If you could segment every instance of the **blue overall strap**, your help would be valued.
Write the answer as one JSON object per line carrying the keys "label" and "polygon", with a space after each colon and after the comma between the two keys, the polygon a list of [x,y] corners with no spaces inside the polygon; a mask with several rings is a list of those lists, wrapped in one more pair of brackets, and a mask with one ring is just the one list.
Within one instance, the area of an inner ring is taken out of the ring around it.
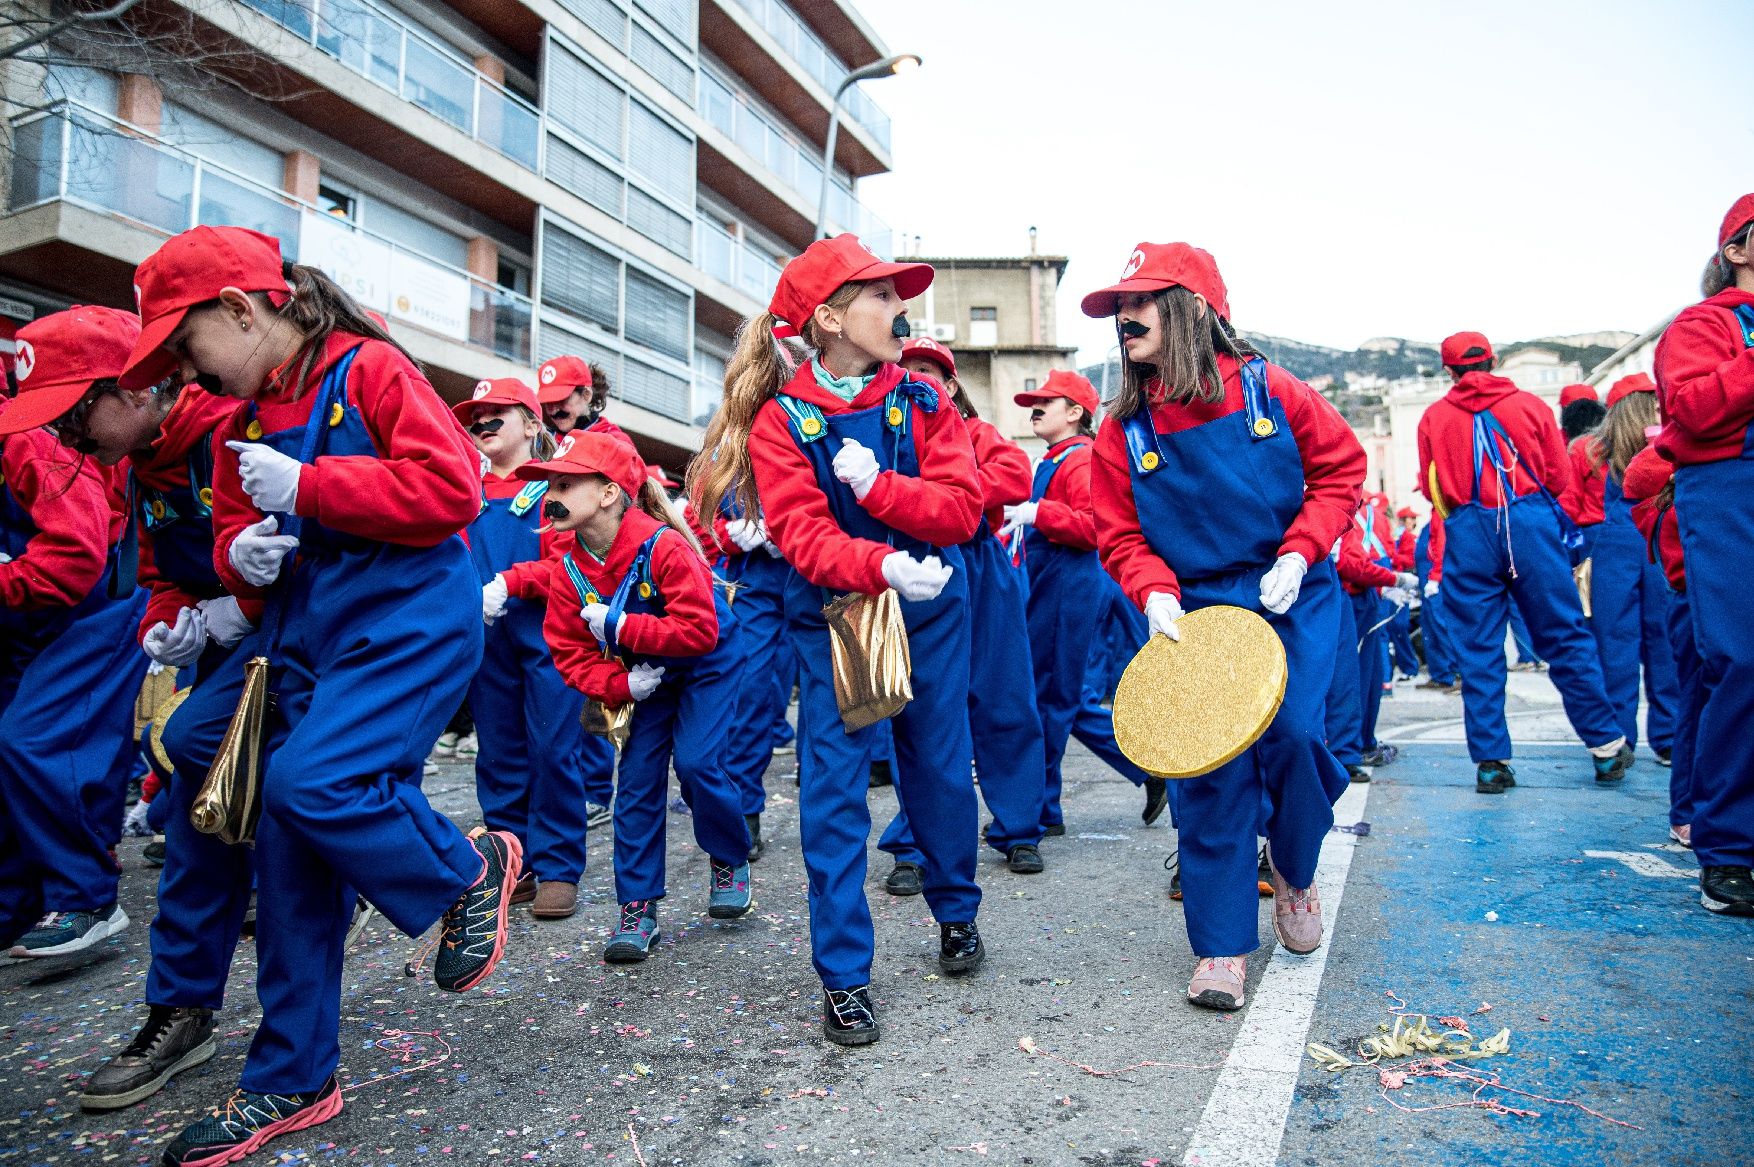
{"label": "blue overall strap", "polygon": [[549,487],[549,480],[535,480],[526,484],[514,498],[509,508],[511,514],[516,517],[523,517],[544,497]]}
{"label": "blue overall strap", "polygon": [[[1045,456],[1035,467],[1036,483],[1041,487],[1038,494],[1033,485],[1030,502],[1038,502],[1043,498],[1061,464],[1073,453],[1094,444],[1092,440],[1074,441],[1059,453],[1050,457]],[[1007,547],[1013,566],[1020,566],[1024,559],[1025,531],[1020,527],[1011,534],[1011,542]],[[1045,476],[1041,472],[1045,466],[1047,470]]]}
{"label": "blue overall strap", "polygon": [[600,603],[600,597],[569,552],[562,555],[562,564],[576,590],[581,605]]}
{"label": "blue overall strap", "polygon": [[1662,526],[1667,514],[1673,508],[1671,504],[1657,508],[1655,520],[1647,540],[1649,562],[1662,567],[1662,563],[1659,547],[1659,538]]}
{"label": "blue overall strap", "polygon": [[132,593],[139,585],[138,569],[139,565],[139,508],[138,483],[135,474],[130,469],[127,478],[123,531],[114,552],[114,561],[107,588],[107,598],[118,599]]}
{"label": "blue overall strap", "polygon": [[1733,310],[1741,330],[1744,347],[1754,347],[1754,305],[1737,305]]}
{"label": "blue overall strap", "polygon": [[905,377],[886,395],[884,413],[885,423],[897,439],[907,434],[911,415],[910,404],[917,405],[924,413],[935,414],[940,406],[940,396],[937,390],[928,384]]}
{"label": "blue overall strap", "polygon": [[651,599],[655,594],[655,586],[650,567],[654,549],[658,540],[669,528],[665,526],[658,529],[641,545],[609,604],[605,624],[606,647],[613,653],[619,653],[618,628],[636,586],[642,599]]}
{"label": "blue overall strap", "polygon": [[[1556,515],[1563,545],[1575,563],[1580,559],[1584,541],[1581,531],[1556,497],[1523,461],[1513,441],[1488,408],[1475,415],[1475,503],[1479,502],[1479,481],[1484,457],[1490,457],[1501,482],[1501,505],[1508,507],[1512,497],[1512,474],[1519,465],[1535,484]],[[1509,455],[1509,466],[1499,460],[1497,449],[1487,449],[1494,441],[1500,442]]]}
{"label": "blue overall strap", "polygon": [[792,429],[799,440],[804,443],[814,442],[827,434],[827,427],[821,410],[814,405],[786,394],[777,394],[776,399],[787,414]]}
{"label": "blue overall strap", "polygon": [[1265,360],[1260,357],[1253,357],[1241,364],[1240,373],[1244,402],[1244,411],[1250,435],[1255,441],[1273,436],[1278,431],[1270,413]]}
{"label": "blue overall strap", "polygon": [[1160,441],[1151,418],[1149,406],[1142,406],[1136,412],[1120,420],[1129,452],[1130,461],[1135,474],[1148,475],[1161,467],[1162,461]]}
{"label": "blue overall strap", "polygon": [[197,517],[210,517],[212,504],[213,458],[212,443],[215,434],[211,431],[194,445],[189,458],[188,469],[191,492],[195,498]]}

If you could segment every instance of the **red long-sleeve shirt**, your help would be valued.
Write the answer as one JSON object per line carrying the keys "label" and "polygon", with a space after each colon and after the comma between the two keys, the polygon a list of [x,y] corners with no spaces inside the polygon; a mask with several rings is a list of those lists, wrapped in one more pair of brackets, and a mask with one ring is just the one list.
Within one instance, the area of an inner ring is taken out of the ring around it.
{"label": "red long-sleeve shirt", "polygon": [[[79,604],[103,580],[117,520],[103,469],[93,459],[83,458],[62,447],[47,430],[38,428],[0,438],[0,475],[17,504],[28,513],[39,532],[12,561],[0,564],[0,606],[14,610],[68,608]],[[0,398],[0,417],[11,403]]]}
{"label": "red long-sleeve shirt", "polygon": [[1396,582],[1396,572],[1381,565],[1367,553],[1361,527],[1362,515],[1360,521],[1352,523],[1340,537],[1336,568],[1347,594],[1358,595],[1370,589],[1393,586]]}
{"label": "red long-sleeve shirt", "polygon": [[1631,514],[1634,522],[1648,543],[1656,531],[1656,547],[1666,579],[1676,591],[1686,591],[1686,576],[1676,508],[1672,504],[1662,507],[1656,506],[1655,497],[1673,479],[1674,467],[1655,446],[1648,446],[1632,459],[1627,467],[1622,484],[1627,499],[1634,503]]}
{"label": "red long-sleeve shirt", "polygon": [[1417,535],[1411,528],[1404,528],[1396,540],[1391,561],[1395,570],[1401,572],[1413,572],[1415,564]]}
{"label": "red long-sleeve shirt", "polygon": [[[416,367],[393,345],[339,332],[329,338],[302,395],[293,401],[289,392],[267,393],[257,399],[257,420],[266,434],[305,426],[327,369],[353,345],[359,346],[348,377],[346,407],[358,411],[377,451],[374,455],[322,456],[300,469],[296,513],[338,531],[383,542],[429,548],[464,530],[480,511],[480,458],[456,417]],[[243,490],[238,475],[238,455],[224,443],[244,439],[244,412],[234,415],[216,434],[214,496],[215,566],[222,581],[235,596],[257,596],[262,591],[244,581],[230,564],[229,549],[241,529],[264,518]]]}
{"label": "red long-sleeve shirt", "polygon": [[[710,566],[674,529],[656,541],[650,568],[654,586],[664,605],[664,614],[630,613],[623,616],[617,629],[617,643],[628,653],[647,656],[702,656],[718,645],[719,631]],[[570,686],[613,708],[630,701],[627,669],[620,659],[607,657],[580,612],[584,606],[569,572],[556,560],[549,571],[549,597],[543,632],[557,668]],[[571,557],[607,605],[644,542],[662,525],[639,509],[629,508],[603,563],[580,546]]]}
{"label": "red long-sleeve shirt", "polygon": [[1754,416],[1754,348],[1746,344],[1734,308],[1754,304],[1754,294],[1732,288],[1681,311],[1665,331],[1655,353],[1655,377],[1665,427],[1658,441],[1672,464],[1687,465],[1741,457]]}
{"label": "red long-sleeve shirt", "polygon": [[[499,571],[507,587],[508,597],[545,603],[550,585],[549,572],[555,561],[574,544],[572,534],[559,532],[544,523],[538,530],[538,554],[536,558],[513,564]],[[502,478],[490,470],[482,479],[482,492],[486,499],[495,501],[515,496],[530,483],[516,478]]]}
{"label": "red long-sleeve shirt", "polygon": [[972,416],[964,421],[973,449],[982,496],[983,511],[991,531],[996,532],[1004,525],[1003,510],[1004,506],[1028,501],[1033,485],[1030,461],[1026,452],[1004,436],[996,427],[980,418]]}
{"label": "red long-sleeve shirt", "polygon": [[[1516,498],[1537,492],[1541,483],[1558,498],[1571,486],[1571,467],[1551,406],[1507,379],[1488,372],[1466,373],[1445,396],[1427,408],[1420,420],[1417,433],[1420,489],[1436,505],[1447,510],[1476,500],[1491,508],[1504,503],[1496,471],[1487,463],[1481,467],[1481,499],[1474,499],[1474,416],[1489,408],[1518,451],[1519,459],[1513,464],[1507,451],[1500,450],[1500,462],[1510,467],[1511,493]],[[1438,493],[1432,494],[1431,468],[1436,466]]]}
{"label": "red long-sleeve shirt", "polygon": [[[770,400],[759,410],[747,443],[771,539],[786,559],[809,583],[834,590],[879,594],[889,586],[882,574],[881,561],[894,550],[886,543],[850,536],[836,523],[811,462],[792,437],[784,407]],[[919,462],[918,478],[884,469],[860,505],[873,517],[902,534],[942,547],[965,543],[978,528],[983,500],[972,447],[963,420],[946,397],[934,414],[912,405],[909,427]],[[813,405],[827,415],[875,407],[904,375],[897,365],[885,364],[850,404],[819,387],[808,364],[801,365],[784,392]]]}
{"label": "red long-sleeve shirt", "polygon": [[603,433],[622,441],[631,447],[637,448],[631,437],[620,427],[605,417],[600,416],[597,420],[586,427],[587,432]]}
{"label": "red long-sleeve shirt", "polygon": [[[1285,370],[1268,363],[1266,379],[1269,394],[1280,401],[1299,452],[1304,478],[1304,502],[1281,539],[1278,554],[1298,553],[1312,566],[1325,556],[1348,527],[1359,504],[1367,462],[1365,451],[1343,418],[1325,398]],[[1095,449],[1092,486],[1101,556],[1107,570],[1141,609],[1150,593],[1161,591],[1180,597],[1180,585],[1173,570],[1145,543],[1132,492],[1127,444],[1121,425],[1111,421],[1100,428]],[[1152,406],[1152,421],[1159,434],[1173,434],[1244,410],[1239,364],[1228,354],[1219,354],[1218,363],[1223,377],[1224,397],[1218,402],[1161,403]],[[1185,503],[1192,508],[1204,505],[1195,489]]]}
{"label": "red long-sleeve shirt", "polygon": [[1050,460],[1070,448],[1050,480],[1038,507],[1033,526],[1052,542],[1082,551],[1094,550],[1097,546],[1095,514],[1092,498],[1091,473],[1093,440],[1083,435],[1076,435],[1051,445],[1044,456]]}
{"label": "red long-sleeve shirt", "polygon": [[1558,497],[1564,510],[1579,527],[1598,524],[1604,521],[1604,490],[1607,476],[1606,459],[1598,439],[1586,433],[1572,440],[1566,451],[1571,468],[1571,478],[1567,489]]}
{"label": "red long-sleeve shirt", "polygon": [[1427,580],[1441,582],[1446,539],[1443,519],[1442,515],[1434,511],[1429,521],[1431,533],[1426,550],[1432,564]]}
{"label": "red long-sleeve shirt", "polygon": [[[185,388],[163,422],[158,436],[147,449],[130,454],[129,466],[141,487],[161,491],[181,490],[189,487],[189,461],[194,448],[244,407],[242,402],[232,398],[212,395],[190,386]],[[181,608],[193,608],[202,597],[192,594],[161,575],[155,564],[153,535],[142,522],[139,526],[139,582],[150,590],[147,610],[136,635],[143,641],[148,630],[161,621],[173,625]],[[255,619],[258,613],[246,610],[245,614]],[[191,516],[180,521],[195,521]]]}

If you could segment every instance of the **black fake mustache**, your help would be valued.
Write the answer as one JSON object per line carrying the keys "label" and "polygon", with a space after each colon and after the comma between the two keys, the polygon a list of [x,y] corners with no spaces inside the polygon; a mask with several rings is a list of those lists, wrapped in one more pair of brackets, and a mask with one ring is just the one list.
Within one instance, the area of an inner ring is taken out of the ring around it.
{"label": "black fake mustache", "polygon": [[220,378],[216,375],[208,373],[197,373],[192,382],[201,390],[211,395],[218,396],[224,396],[225,392]]}
{"label": "black fake mustache", "polygon": [[570,517],[570,510],[562,503],[556,500],[551,500],[544,504],[542,511],[544,518],[557,521]]}
{"label": "black fake mustache", "polygon": [[1143,337],[1149,334],[1150,329],[1136,321],[1128,321],[1120,325],[1119,332],[1123,338]]}
{"label": "black fake mustache", "polygon": [[503,427],[506,420],[502,417],[474,423],[469,426],[469,432],[477,437],[486,436],[498,433]]}
{"label": "black fake mustache", "polygon": [[1039,420],[1045,415],[1045,410],[1039,407],[1031,410],[1030,418],[1032,422]]}
{"label": "black fake mustache", "polygon": [[892,322],[892,336],[897,339],[905,339],[911,335],[911,326],[905,314],[896,316]]}

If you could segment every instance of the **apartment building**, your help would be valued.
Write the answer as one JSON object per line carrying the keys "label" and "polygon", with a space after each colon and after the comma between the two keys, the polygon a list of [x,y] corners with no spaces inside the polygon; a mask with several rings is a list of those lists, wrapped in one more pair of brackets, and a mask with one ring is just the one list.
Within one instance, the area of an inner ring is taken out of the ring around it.
{"label": "apartment building", "polygon": [[[8,189],[0,222],[0,329],[78,301],[132,307],[131,269],[169,235],[200,223],[248,226],[278,236],[286,255],[322,268],[383,316],[448,398],[460,399],[479,378],[532,375],[533,365],[557,353],[580,353],[608,368],[615,398],[610,412],[653,460],[677,467],[698,446],[698,430],[716,403],[736,324],[765,307],[782,263],[811,240],[833,91],[847,72],[889,52],[855,8],[842,0],[291,0],[149,0],[126,18],[147,49],[167,28],[212,57],[212,84],[191,84],[189,70],[155,70],[151,51],[87,63],[0,63]],[[827,219],[887,253],[890,232],[858,202],[859,179],[891,168],[889,120],[856,87],[844,99]]]}

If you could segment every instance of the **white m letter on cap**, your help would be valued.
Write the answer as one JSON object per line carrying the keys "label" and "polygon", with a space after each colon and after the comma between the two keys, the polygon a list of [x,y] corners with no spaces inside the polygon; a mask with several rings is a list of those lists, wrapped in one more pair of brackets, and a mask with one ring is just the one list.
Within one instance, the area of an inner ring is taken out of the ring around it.
{"label": "white m letter on cap", "polygon": [[1131,255],[1120,277],[1123,281],[1129,279],[1138,271],[1145,261],[1143,250],[1136,249]]}

